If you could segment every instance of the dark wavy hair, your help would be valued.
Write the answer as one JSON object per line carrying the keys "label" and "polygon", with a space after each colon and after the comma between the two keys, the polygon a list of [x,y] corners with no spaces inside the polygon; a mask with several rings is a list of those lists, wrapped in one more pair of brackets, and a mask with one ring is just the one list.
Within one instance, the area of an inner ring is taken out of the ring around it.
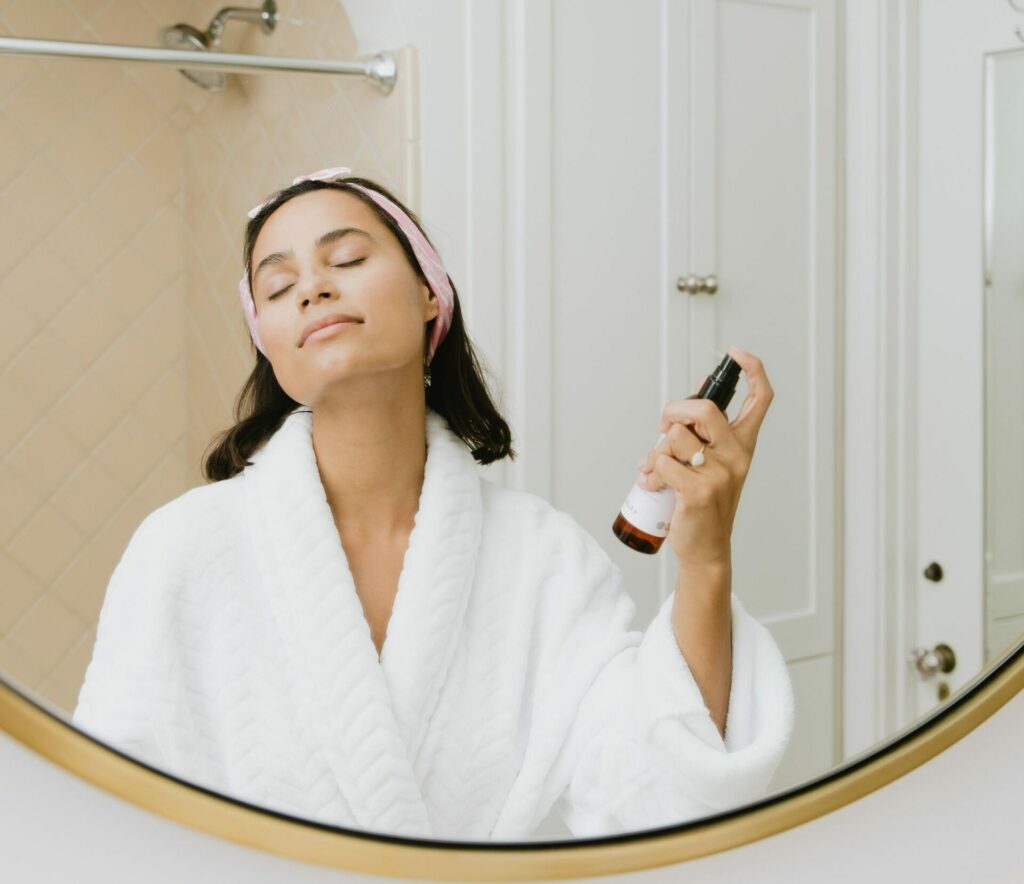
{"label": "dark wavy hair", "polygon": [[[452,281],[454,303],[450,326],[430,364],[432,385],[424,388],[426,405],[444,417],[452,431],[464,441],[478,463],[485,465],[506,457],[515,458],[509,427],[493,403],[481,366],[464,326],[458,294]],[[228,479],[242,471],[249,463],[248,459],[281,425],[287,415],[301,404],[286,394],[279,384],[269,360],[253,345],[257,361],[234,403],[234,425],[214,438],[204,454],[203,473],[208,482]],[[346,184],[350,182],[374,189],[399,205],[423,232],[421,221],[397,197],[378,183],[365,178],[349,177],[339,181],[304,180],[278,191],[247,224],[244,235],[243,266],[251,274],[251,258],[258,234],[271,214],[284,203],[301,194],[318,189],[331,188],[345,191],[363,201],[397,238],[417,276],[428,284],[407,238],[395,220],[368,195]],[[433,328],[434,318],[426,326],[428,340]]]}

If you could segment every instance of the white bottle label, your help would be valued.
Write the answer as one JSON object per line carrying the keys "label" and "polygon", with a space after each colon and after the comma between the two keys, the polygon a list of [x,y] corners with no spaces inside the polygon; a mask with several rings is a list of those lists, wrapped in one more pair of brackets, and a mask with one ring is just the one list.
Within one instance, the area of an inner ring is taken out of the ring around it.
{"label": "white bottle label", "polygon": [[676,504],[675,491],[670,486],[656,491],[651,491],[634,484],[621,509],[622,516],[638,529],[654,537],[667,537],[670,527],[670,520]]}
{"label": "white bottle label", "polygon": [[[620,511],[622,516],[638,529],[652,536],[659,537],[666,537],[670,529],[670,520],[675,508],[676,500],[674,488],[666,487],[653,492],[634,483]],[[656,441],[655,446],[665,437],[663,432]]]}

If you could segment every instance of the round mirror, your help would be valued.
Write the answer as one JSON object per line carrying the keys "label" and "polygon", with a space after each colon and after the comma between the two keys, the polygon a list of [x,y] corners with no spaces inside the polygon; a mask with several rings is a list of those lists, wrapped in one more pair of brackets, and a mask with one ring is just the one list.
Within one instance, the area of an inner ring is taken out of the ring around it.
{"label": "round mirror", "polygon": [[[463,9],[337,1],[290,15],[270,5],[189,23],[71,1],[56,12],[0,10],[7,35],[45,38],[29,48],[0,36],[0,209],[1,411],[0,725],[79,774],[150,807],[239,840],[243,818],[296,857],[365,844],[359,868],[371,871],[382,844],[514,845],[671,835],[675,860],[707,853],[712,825],[725,847],[780,830],[840,805],[927,760],[1019,691],[1024,609],[1024,357],[1024,179],[1021,175],[1024,16],[1009,3],[906,4],[906,16],[881,3],[640,4],[629,7],[569,1]],[[269,57],[356,62],[349,71],[258,66]],[[166,28],[205,36],[184,61],[160,47]],[[256,58],[211,77],[216,52]],[[129,61],[86,45],[143,47]]]}

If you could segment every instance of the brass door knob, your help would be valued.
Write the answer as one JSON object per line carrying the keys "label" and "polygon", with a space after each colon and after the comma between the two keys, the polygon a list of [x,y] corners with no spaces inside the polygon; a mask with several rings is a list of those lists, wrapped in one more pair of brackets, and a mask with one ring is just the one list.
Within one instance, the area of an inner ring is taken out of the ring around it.
{"label": "brass door knob", "polygon": [[717,291],[718,285],[716,276],[712,275],[701,277],[694,275],[677,278],[677,289],[692,294],[698,294],[702,292],[713,294]]}
{"label": "brass door knob", "polygon": [[932,649],[918,647],[909,652],[908,657],[909,662],[913,664],[918,673],[925,678],[930,678],[939,672],[948,673],[954,669],[956,662],[955,655],[951,647],[943,643],[939,643]]}

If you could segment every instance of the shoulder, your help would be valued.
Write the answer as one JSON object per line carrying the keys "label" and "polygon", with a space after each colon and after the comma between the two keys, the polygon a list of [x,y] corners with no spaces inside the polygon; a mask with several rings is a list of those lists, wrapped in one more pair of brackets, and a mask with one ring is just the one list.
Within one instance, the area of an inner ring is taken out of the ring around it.
{"label": "shoulder", "polygon": [[130,541],[130,546],[143,544],[148,548],[168,553],[193,553],[197,548],[236,523],[230,515],[238,489],[240,475],[230,479],[193,487],[155,508],[145,516],[136,529]]}
{"label": "shoulder", "polygon": [[485,530],[499,535],[502,543],[509,545],[548,573],[571,574],[599,580],[614,579],[619,571],[603,546],[573,515],[559,509],[539,495],[524,490],[508,489],[481,476]]}
{"label": "shoulder", "polygon": [[105,629],[130,630],[147,637],[158,635],[176,603],[199,589],[197,578],[211,562],[219,558],[230,539],[224,537],[224,532],[233,530],[237,521],[226,512],[236,484],[224,487],[234,480],[225,481],[194,487],[150,511],[135,528],[113,570],[106,589],[100,620]]}
{"label": "shoulder", "polygon": [[484,520],[491,523],[500,523],[519,532],[531,535],[530,539],[540,541],[551,529],[560,533],[571,524],[578,524],[568,514],[555,508],[551,503],[539,495],[523,490],[506,488],[485,477],[481,477],[481,492]]}

